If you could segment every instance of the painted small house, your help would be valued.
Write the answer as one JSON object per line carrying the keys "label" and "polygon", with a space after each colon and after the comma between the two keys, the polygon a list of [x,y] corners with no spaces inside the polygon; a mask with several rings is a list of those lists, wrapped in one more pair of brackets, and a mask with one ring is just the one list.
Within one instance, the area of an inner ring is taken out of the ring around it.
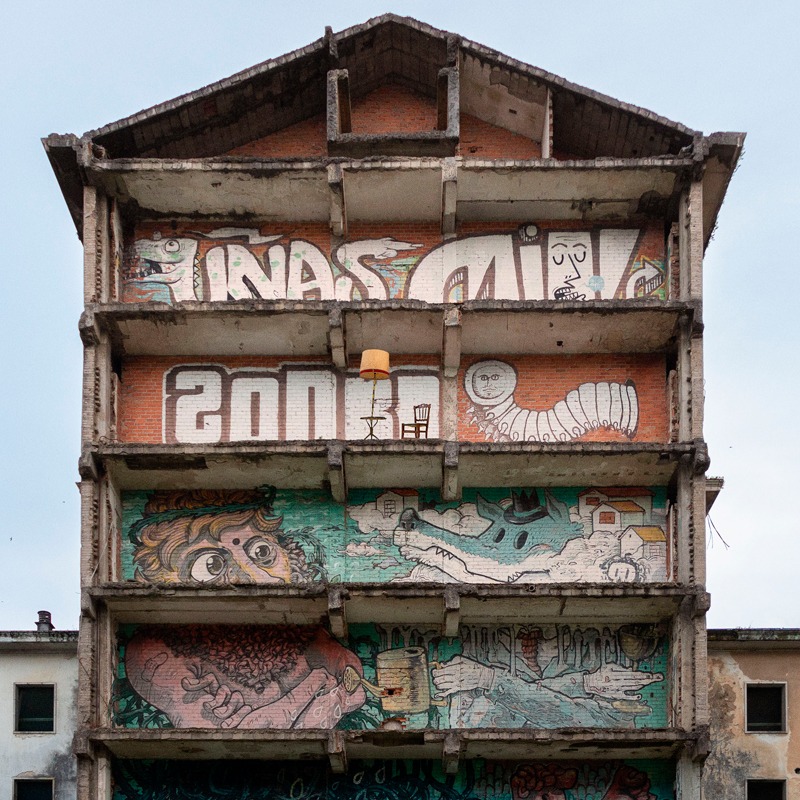
{"label": "painted small house", "polygon": [[385,517],[391,517],[401,513],[404,509],[410,508],[418,512],[419,508],[419,496],[417,490],[399,489],[392,489],[380,494],[376,499],[376,506],[378,511]]}
{"label": "painted small house", "polygon": [[661,528],[654,526],[628,526],[620,537],[620,555],[631,555],[638,558],[655,559],[666,559],[666,535]]}
{"label": "painted small house", "polygon": [[597,506],[592,514],[593,532],[603,531],[617,533],[632,525],[644,525],[645,510],[639,505],[629,500],[621,501],[608,501]]}

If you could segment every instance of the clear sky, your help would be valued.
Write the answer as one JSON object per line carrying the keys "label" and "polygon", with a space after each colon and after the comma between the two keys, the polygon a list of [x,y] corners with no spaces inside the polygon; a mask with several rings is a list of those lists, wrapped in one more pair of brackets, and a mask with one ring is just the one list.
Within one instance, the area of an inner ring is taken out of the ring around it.
{"label": "clear sky", "polygon": [[327,24],[337,31],[390,10],[464,36],[563,77],[708,133],[719,130],[747,132],[746,152],[729,191],[705,264],[706,435],[712,459],[711,475],[725,476],[726,488],[710,514],[722,537],[708,540],[708,585],[713,597],[709,623],[713,627],[800,627],[800,524],[791,504],[800,480],[798,348],[798,255],[785,251],[799,233],[795,214],[800,213],[800,91],[800,4],[765,0],[757,5],[739,0],[632,2],[397,2],[389,8],[376,2],[186,2],[24,2],[8,0],[0,12],[5,41],[0,54],[3,117],[0,168],[2,240],[6,249],[2,298],[2,465],[0,529],[0,561],[7,571],[0,592],[0,629],[32,629],[38,609],[50,609],[58,629],[76,628],[79,614],[77,461],[79,452],[81,348],[76,325],[81,309],[81,246],[39,140],[51,132],[80,134],[306,44],[321,36]]}

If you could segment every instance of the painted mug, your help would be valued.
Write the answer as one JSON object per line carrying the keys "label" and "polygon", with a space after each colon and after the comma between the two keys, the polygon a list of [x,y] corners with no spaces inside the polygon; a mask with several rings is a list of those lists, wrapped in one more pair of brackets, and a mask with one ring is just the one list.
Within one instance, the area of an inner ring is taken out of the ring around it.
{"label": "painted mug", "polygon": [[428,662],[425,650],[421,647],[407,647],[382,651],[376,655],[376,684],[371,683],[360,677],[353,667],[347,667],[342,678],[346,690],[352,693],[360,685],[375,696],[380,698],[382,708],[385,712],[413,714],[425,712],[431,705],[445,706],[447,701],[431,697],[429,668],[438,668],[438,662]]}

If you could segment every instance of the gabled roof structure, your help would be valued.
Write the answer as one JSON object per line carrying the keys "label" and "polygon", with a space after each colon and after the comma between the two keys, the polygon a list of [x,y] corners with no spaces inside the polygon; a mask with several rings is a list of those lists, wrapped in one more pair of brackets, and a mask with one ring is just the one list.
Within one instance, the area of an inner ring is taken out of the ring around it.
{"label": "gabled roof structure", "polygon": [[[320,114],[326,116],[327,160],[373,157],[469,157],[458,152],[460,114],[468,114],[540,144],[542,163],[579,164],[601,161],[617,168],[655,158],[666,169],[686,168],[704,169],[704,240],[707,244],[730,177],[741,152],[744,134],[718,133],[708,136],[653,113],[585,88],[482,45],[408,18],[387,14],[335,34],[328,27],[324,36],[303,48],[265,62],[220,81],[82,135],[51,135],[43,141],[80,234],[83,180],[97,180],[86,174],[99,160],[116,164],[153,159],[234,162],[240,167],[249,157],[229,155],[237,148]],[[412,133],[361,134],[352,128],[351,102],[386,84],[398,84],[437,103],[436,129]],[[643,202],[660,204],[677,201],[658,184]],[[242,208],[240,213],[258,213],[258,209]]]}

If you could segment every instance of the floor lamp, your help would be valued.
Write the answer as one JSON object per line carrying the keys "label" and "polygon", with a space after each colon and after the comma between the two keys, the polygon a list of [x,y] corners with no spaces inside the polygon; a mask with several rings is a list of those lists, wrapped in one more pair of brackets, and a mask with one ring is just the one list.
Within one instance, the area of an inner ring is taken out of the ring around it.
{"label": "floor lamp", "polygon": [[360,370],[360,377],[364,380],[372,380],[372,394],[370,416],[361,418],[368,422],[369,433],[364,439],[377,439],[374,430],[375,426],[383,417],[375,417],[375,398],[376,384],[378,380],[387,380],[390,376],[390,357],[387,351],[376,349],[370,349],[362,351]]}

